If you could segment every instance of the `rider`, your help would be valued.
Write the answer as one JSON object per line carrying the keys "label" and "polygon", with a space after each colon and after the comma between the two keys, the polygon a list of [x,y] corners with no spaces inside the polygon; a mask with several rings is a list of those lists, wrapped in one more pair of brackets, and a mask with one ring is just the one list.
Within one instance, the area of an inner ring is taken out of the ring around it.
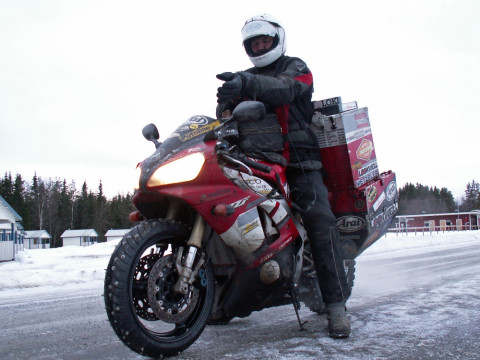
{"label": "rider", "polygon": [[285,31],[278,21],[270,15],[262,14],[248,19],[241,31],[245,50],[254,66],[248,70],[234,73],[224,73],[217,75],[218,79],[225,81],[218,91],[217,117],[227,117],[239,102],[246,99],[257,100],[264,103],[268,113],[275,113],[284,133],[285,142],[283,155],[288,162],[287,179],[290,186],[292,199],[299,208],[310,241],[313,258],[323,299],[326,305],[329,335],[336,338],[350,336],[350,324],[345,312],[345,307],[347,283],[342,258],[340,254],[338,230],[335,225],[335,218],[328,202],[328,192],[323,182],[321,170],[322,165],[315,135],[308,129],[313,113],[312,101],[313,85],[313,77],[305,62],[298,58],[290,57],[285,55],[286,48]]}

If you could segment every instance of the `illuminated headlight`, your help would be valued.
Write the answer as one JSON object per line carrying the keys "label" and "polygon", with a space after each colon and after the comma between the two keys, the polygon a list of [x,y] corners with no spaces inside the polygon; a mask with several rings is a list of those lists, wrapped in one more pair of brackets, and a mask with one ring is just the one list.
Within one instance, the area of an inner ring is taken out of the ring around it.
{"label": "illuminated headlight", "polygon": [[162,166],[156,170],[147,182],[147,186],[150,187],[177,183],[189,181],[195,179],[202,169],[205,159],[202,153],[195,153],[174,161]]}
{"label": "illuminated headlight", "polygon": [[141,169],[141,164],[139,163],[136,168],[135,173],[135,179],[136,179],[135,183],[134,190],[138,190],[140,187],[140,180],[142,168]]}

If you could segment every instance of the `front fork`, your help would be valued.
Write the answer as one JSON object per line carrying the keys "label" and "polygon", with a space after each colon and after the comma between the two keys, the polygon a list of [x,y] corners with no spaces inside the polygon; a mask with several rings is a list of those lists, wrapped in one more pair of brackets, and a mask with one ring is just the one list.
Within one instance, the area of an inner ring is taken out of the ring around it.
{"label": "front fork", "polygon": [[[202,247],[202,241],[205,228],[205,221],[198,213],[190,237],[187,243],[186,252],[184,252],[184,248],[180,246],[176,259],[175,264],[179,277],[179,278],[173,288],[175,292],[186,295],[189,293],[189,288],[194,281],[202,265],[206,261],[203,253],[195,265],[195,261],[198,252]],[[169,216],[174,216],[175,210],[169,211]]]}

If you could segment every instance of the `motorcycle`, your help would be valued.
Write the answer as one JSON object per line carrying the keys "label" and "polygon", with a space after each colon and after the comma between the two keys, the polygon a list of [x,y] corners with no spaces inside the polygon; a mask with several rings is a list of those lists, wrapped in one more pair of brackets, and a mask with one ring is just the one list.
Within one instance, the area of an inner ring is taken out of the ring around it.
{"label": "motorcycle", "polygon": [[[138,223],[118,244],[111,257],[105,276],[105,304],[110,324],[123,343],[137,353],[152,357],[175,355],[192,345],[207,325],[224,324],[236,317],[248,317],[253,311],[292,303],[301,329],[304,325],[298,311],[302,303],[314,312],[323,313],[324,308],[306,232],[296,209],[290,198],[283,164],[252,158],[245,155],[238,146],[238,121],[247,118],[256,121],[266,117],[263,103],[248,101],[240,104],[226,121],[203,116],[193,116],[185,122],[168,138],[162,143],[155,125],[149,123],[143,130],[144,137],[155,144],[155,152],[138,165],[139,182],[132,200],[137,210],[130,214],[130,220]],[[387,213],[380,229],[378,218],[375,229],[361,236],[364,243],[376,241],[393,216],[392,209]],[[355,256],[361,251],[356,251],[353,256],[345,256],[344,264],[348,282],[348,297],[352,290],[355,271]],[[344,225],[349,221],[343,216]]]}

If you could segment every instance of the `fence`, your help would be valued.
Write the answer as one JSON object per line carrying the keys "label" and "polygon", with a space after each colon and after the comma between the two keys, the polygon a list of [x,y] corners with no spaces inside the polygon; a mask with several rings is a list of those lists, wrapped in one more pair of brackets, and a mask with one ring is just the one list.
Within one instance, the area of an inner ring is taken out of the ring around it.
{"label": "fence", "polygon": [[408,236],[409,233],[414,233],[414,235],[420,234],[424,235],[427,234],[431,235],[432,233],[436,233],[457,232],[464,231],[479,230],[479,225],[460,225],[462,226],[454,225],[440,225],[438,226],[416,227],[389,228],[388,231],[389,234],[395,234],[398,236]]}
{"label": "fence", "polygon": [[0,261],[8,261],[15,260],[15,255],[20,251],[24,251],[24,236],[16,231],[13,224],[11,230],[7,230],[5,229],[1,230],[0,235]]}

